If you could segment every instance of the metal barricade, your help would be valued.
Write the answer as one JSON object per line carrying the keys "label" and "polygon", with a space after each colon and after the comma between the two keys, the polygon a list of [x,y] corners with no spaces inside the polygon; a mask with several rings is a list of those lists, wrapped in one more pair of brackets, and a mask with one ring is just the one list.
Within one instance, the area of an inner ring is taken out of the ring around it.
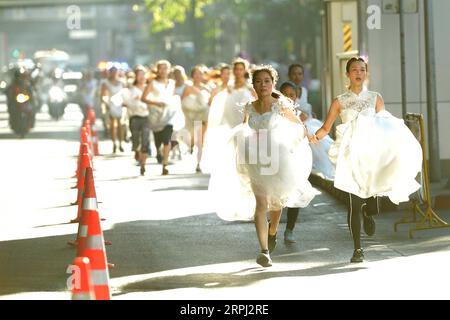
{"label": "metal barricade", "polygon": [[429,174],[426,152],[425,128],[423,114],[407,113],[405,117],[405,121],[410,130],[419,141],[421,145],[422,149],[423,162],[422,171],[417,178],[422,187],[412,196],[412,204],[410,210],[408,210],[403,218],[395,222],[394,229],[397,233],[397,226],[401,224],[410,224],[415,223],[415,227],[411,227],[409,230],[409,237],[412,238],[415,231],[426,230],[438,228],[450,228],[450,225],[438,216],[434,211],[432,207],[432,201],[430,189]]}

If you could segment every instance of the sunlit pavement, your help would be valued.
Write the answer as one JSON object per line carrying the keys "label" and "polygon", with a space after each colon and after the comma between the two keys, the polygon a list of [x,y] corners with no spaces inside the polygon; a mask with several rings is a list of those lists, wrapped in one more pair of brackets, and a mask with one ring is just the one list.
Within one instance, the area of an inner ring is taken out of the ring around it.
{"label": "sunlit pavement", "polygon": [[[274,263],[273,268],[261,269],[255,262],[258,246],[253,223],[223,222],[214,213],[214,205],[208,198],[208,175],[195,174],[195,161],[189,154],[169,167],[171,175],[163,177],[154,158],[148,160],[146,176],[141,177],[133,159],[129,144],[124,144],[126,153],[113,156],[111,141],[101,141],[100,148],[101,156],[94,159],[96,189],[100,215],[107,220],[102,223],[105,239],[114,242],[107,249],[108,260],[117,266],[110,271],[110,283],[114,299],[254,299],[379,298],[383,299],[402,298],[449,298],[450,230],[418,232],[412,240],[408,238],[407,226],[402,226],[397,234],[393,230],[393,222],[401,216],[401,212],[385,213],[377,217],[377,235],[371,238],[364,237],[367,262],[355,265],[349,263],[352,251],[352,244],[346,225],[345,207],[327,194],[319,195],[310,207],[302,210],[295,231],[298,243],[288,247],[282,242],[285,222],[280,225],[277,248],[272,256]],[[71,295],[66,291],[67,267],[73,260],[76,251],[65,244],[76,237],[77,225],[67,223],[76,216],[76,207],[68,205],[76,199],[73,176],[79,147],[78,136],[81,115],[76,105],[70,105],[63,120],[53,122],[46,113],[39,113],[36,128],[24,139],[16,139],[7,126],[6,105],[0,100],[0,280],[0,299],[68,299]],[[444,213],[443,217],[450,221],[450,215]]]}

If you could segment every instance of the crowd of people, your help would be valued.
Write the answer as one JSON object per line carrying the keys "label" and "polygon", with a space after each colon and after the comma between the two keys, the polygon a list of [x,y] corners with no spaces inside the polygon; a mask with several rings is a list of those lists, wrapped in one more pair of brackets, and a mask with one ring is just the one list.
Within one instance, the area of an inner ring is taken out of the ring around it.
{"label": "crowd of people", "polygon": [[[288,208],[288,220],[284,234],[285,243],[295,243],[293,232],[300,208],[306,208],[318,193],[307,180],[312,171],[326,179],[333,180],[336,188],[349,193],[348,223],[354,245],[351,262],[362,262],[364,258],[360,237],[361,217],[364,230],[369,236],[375,233],[374,215],[378,213],[378,196],[387,196],[395,203],[406,201],[420,186],[415,180],[423,162],[421,147],[404,123],[387,112],[381,94],[367,90],[366,83],[368,65],[362,58],[356,57],[347,61],[346,72],[349,82],[348,89],[334,100],[324,121],[317,120],[308,99],[308,91],[302,84],[304,69],[299,63],[289,66],[288,80],[277,86],[278,74],[270,65],[251,66],[245,59],[237,58],[230,64],[221,64],[212,70],[203,64],[195,66],[188,77],[183,66],[173,66],[166,60],[158,61],[152,69],[138,66],[122,82],[117,69],[111,68],[106,79],[101,83],[97,101],[105,106],[108,114],[113,153],[122,150],[124,114],[128,117],[133,150],[143,176],[145,172],[146,159],[151,152],[149,135],[153,132],[157,160],[162,166],[161,174],[167,176],[170,152],[180,154],[180,144],[187,145],[191,153],[196,153],[196,172],[210,173],[209,191],[219,217],[225,220],[254,220],[261,250],[255,261],[264,268],[272,265],[271,254],[276,247],[278,226],[283,208]],[[336,142],[327,136],[338,116],[343,121],[336,129]]]}

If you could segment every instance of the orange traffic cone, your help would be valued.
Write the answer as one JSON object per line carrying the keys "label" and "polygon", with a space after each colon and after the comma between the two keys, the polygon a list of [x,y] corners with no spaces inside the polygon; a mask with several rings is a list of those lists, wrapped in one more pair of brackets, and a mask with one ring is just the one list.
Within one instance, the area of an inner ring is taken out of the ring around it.
{"label": "orange traffic cone", "polygon": [[90,121],[85,119],[84,126],[86,129],[87,134],[88,138],[88,142],[90,150],[90,154],[93,155],[93,146],[92,135]]}
{"label": "orange traffic cone", "polygon": [[96,121],[95,112],[93,108],[89,107],[88,114],[88,118],[90,122],[91,128],[92,140],[93,150],[94,156],[98,156],[99,154],[98,140],[98,136],[96,128]]}
{"label": "orange traffic cone", "polygon": [[74,261],[74,268],[72,268],[72,281],[71,286],[72,296],[72,300],[95,300],[94,287],[92,283],[92,277],[90,263],[89,259],[86,257],[77,257]]}
{"label": "orange traffic cone", "polygon": [[[82,155],[89,152],[89,147],[87,143],[81,143],[80,146],[79,157],[78,157],[76,174],[77,182],[78,183],[74,186],[70,188],[73,189],[77,188],[79,182],[81,178],[81,171],[80,169],[81,165]],[[76,204],[77,203],[76,201],[72,204]],[[90,159],[91,161],[91,165],[92,163],[92,159]]]}
{"label": "orange traffic cone", "polygon": [[92,168],[92,167],[89,155],[85,152],[82,156],[81,160],[80,171],[80,178],[77,183],[77,187],[78,191],[77,196],[77,216],[75,219],[71,220],[71,223],[80,222],[81,213],[82,209],[82,205],[83,195],[85,184],[86,169],[89,168],[93,169]]}
{"label": "orange traffic cone", "polygon": [[100,155],[99,150],[98,136],[97,131],[94,124],[94,126],[92,128],[92,132],[93,146],[93,150],[94,156],[98,156]]}
{"label": "orange traffic cone", "polygon": [[98,212],[94,210],[90,213],[88,221],[88,233],[84,250],[82,250],[82,255],[88,257],[91,262],[91,275],[94,288],[95,296],[97,300],[110,300],[109,275],[108,266],[102,230],[101,231],[100,220]]}
{"label": "orange traffic cone", "polygon": [[[85,143],[89,145],[89,143],[86,128],[83,126],[80,131],[80,143],[79,158],[79,160],[82,154],[81,149],[81,148],[84,143]],[[79,165],[75,174],[72,178],[77,178],[79,175]]]}
{"label": "orange traffic cone", "polygon": [[93,108],[90,106],[89,105],[87,115],[88,119],[90,122],[91,126],[95,124],[96,122],[95,112]]}
{"label": "orange traffic cone", "polygon": [[88,138],[88,134],[87,130],[85,126],[83,126],[80,131],[80,139],[81,143],[89,143]]}
{"label": "orange traffic cone", "polygon": [[[68,244],[70,245],[77,246],[77,255],[81,256],[85,246],[88,230],[89,216],[92,211],[97,211],[98,208],[92,168],[87,168],[86,171],[84,187],[82,205],[82,209],[80,222],[78,228],[77,239],[74,241],[69,241]],[[112,245],[111,241],[105,241],[105,245]]]}

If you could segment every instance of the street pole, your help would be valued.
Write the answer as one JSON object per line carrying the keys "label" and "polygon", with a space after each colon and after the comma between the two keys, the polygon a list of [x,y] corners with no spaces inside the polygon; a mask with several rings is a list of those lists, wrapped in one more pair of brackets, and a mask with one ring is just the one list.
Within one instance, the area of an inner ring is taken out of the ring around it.
{"label": "street pole", "polygon": [[424,0],[424,14],[425,36],[425,49],[426,71],[427,104],[428,126],[429,163],[430,171],[430,180],[433,182],[440,182],[441,176],[440,156],[439,147],[438,116],[436,92],[435,56],[434,39],[432,0]]}
{"label": "street pole", "polygon": [[198,60],[200,52],[199,53],[200,50],[197,31],[197,22],[195,14],[196,9],[197,5],[197,0],[191,0],[191,19],[192,37],[194,45],[194,52],[193,61],[191,61],[191,64],[195,64],[200,60]]}
{"label": "street pole", "polygon": [[400,46],[401,68],[401,92],[402,112],[402,116],[404,120],[407,112],[407,105],[406,82],[406,70],[405,43],[404,20],[404,0],[399,0],[399,13],[400,35]]}
{"label": "street pole", "polygon": [[367,10],[368,4],[367,0],[361,0],[357,2],[358,12],[358,48],[359,56],[368,57],[368,30],[366,22],[367,22]]}

